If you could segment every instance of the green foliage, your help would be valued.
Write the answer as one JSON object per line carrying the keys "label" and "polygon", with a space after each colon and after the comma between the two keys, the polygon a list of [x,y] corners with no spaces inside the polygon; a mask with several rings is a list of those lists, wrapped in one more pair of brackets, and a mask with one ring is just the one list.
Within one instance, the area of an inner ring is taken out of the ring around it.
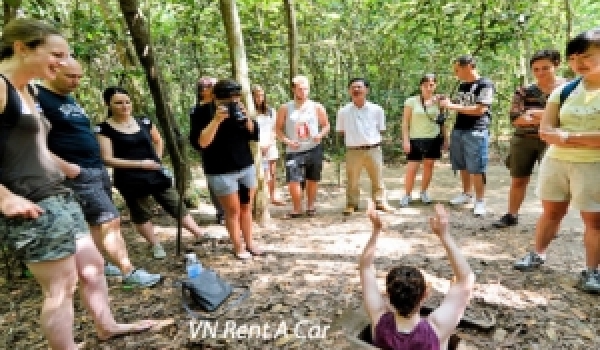
{"label": "green foliage", "polygon": [[[478,57],[480,73],[491,78],[497,85],[498,97],[494,105],[494,129],[500,133],[509,131],[506,113],[512,93],[519,82],[521,54],[526,57],[538,49],[552,47],[563,50],[567,35],[567,18],[565,0],[483,0],[475,2],[438,0],[346,0],[342,1],[305,0],[295,1],[299,39],[300,71],[311,79],[311,96],[325,105],[333,124],[338,107],[349,100],[346,89],[347,81],[353,76],[366,76],[371,82],[370,99],[385,107],[389,123],[386,141],[398,142],[400,121],[404,100],[417,91],[417,81],[423,73],[433,72],[438,75],[438,92],[451,93],[457,85],[451,67],[452,59],[461,54],[473,53]],[[188,114],[195,101],[195,83],[202,74],[228,78],[231,72],[225,33],[217,1],[205,0],[146,0],[141,3],[141,13],[150,23],[154,50],[164,77],[171,107],[185,134],[189,126]],[[58,0],[41,7],[34,2],[24,2],[25,13],[32,16],[55,19],[65,30],[75,53],[86,66],[87,74],[77,95],[93,118],[100,121],[106,115],[100,92],[108,85],[123,84],[133,93],[136,113],[154,115],[154,107],[146,86],[144,72],[138,64],[117,1],[93,2]],[[270,104],[277,105],[289,99],[287,30],[282,0],[238,0],[237,4],[243,28],[251,81],[265,86]],[[600,10],[600,3],[594,0],[571,0],[572,34],[598,25],[595,14]],[[341,142],[332,136],[327,142],[336,158]],[[127,63],[127,49],[133,54],[133,65]],[[528,19],[520,26],[517,21],[522,14]]]}

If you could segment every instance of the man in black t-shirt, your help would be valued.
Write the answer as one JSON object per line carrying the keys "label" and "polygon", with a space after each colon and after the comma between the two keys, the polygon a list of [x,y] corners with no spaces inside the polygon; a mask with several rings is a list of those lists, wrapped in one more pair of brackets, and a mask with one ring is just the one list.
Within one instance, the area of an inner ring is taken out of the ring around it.
{"label": "man in black t-shirt", "polygon": [[440,106],[456,111],[457,117],[451,136],[450,145],[450,156],[453,170],[460,171],[463,188],[463,192],[449,202],[455,205],[469,203],[472,199],[471,188],[473,184],[475,192],[474,215],[485,215],[486,209],[484,200],[485,176],[488,159],[489,132],[488,128],[491,120],[491,113],[490,109],[494,95],[494,86],[491,80],[480,76],[477,72],[475,59],[471,56],[466,55],[458,58],[454,61],[454,72],[457,78],[461,81],[455,103],[447,99],[440,99]]}
{"label": "man in black t-shirt", "polygon": [[99,145],[90,126],[90,121],[85,112],[70,94],[76,89],[83,74],[81,66],[74,60],[70,60],[57,74],[55,79],[36,86],[38,102],[45,116],[50,122],[52,127],[48,136],[48,148],[57,156],[69,163],[76,165],[80,170],[77,176],[66,180],[65,184],[73,190],[77,196],[97,248],[113,263],[117,265],[118,269],[111,265],[107,265],[105,271],[107,275],[123,275],[123,283],[143,287],[148,287],[160,282],[160,274],[151,274],[142,269],[134,268],[129,259],[126,246],[120,231],[119,213],[111,198],[111,182],[101,158]]}

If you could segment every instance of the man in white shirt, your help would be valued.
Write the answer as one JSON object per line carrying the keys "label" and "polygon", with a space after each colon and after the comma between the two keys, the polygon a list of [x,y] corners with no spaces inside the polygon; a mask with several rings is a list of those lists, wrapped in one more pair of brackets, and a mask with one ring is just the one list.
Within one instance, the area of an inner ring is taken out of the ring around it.
{"label": "man in white shirt", "polygon": [[365,168],[371,181],[372,191],[372,198],[376,205],[376,209],[386,211],[393,211],[392,207],[387,204],[383,179],[383,159],[381,145],[381,131],[386,130],[384,110],[378,105],[368,101],[366,97],[368,92],[369,82],[364,78],[354,78],[349,83],[349,91],[352,101],[338,110],[336,124],[336,131],[341,133],[344,137],[346,148],[346,164],[347,186],[346,192],[347,204],[343,214],[350,215],[357,210],[360,196],[359,180],[362,169]]}

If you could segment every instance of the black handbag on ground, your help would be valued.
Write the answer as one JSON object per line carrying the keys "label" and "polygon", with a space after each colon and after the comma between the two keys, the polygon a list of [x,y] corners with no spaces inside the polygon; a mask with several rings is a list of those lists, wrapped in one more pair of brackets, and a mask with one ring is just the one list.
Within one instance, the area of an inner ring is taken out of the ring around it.
{"label": "black handbag on ground", "polygon": [[[235,286],[224,280],[215,273],[217,272],[204,268],[199,275],[193,278],[189,278],[182,281],[183,306],[190,316],[196,318],[207,318],[192,310],[191,305],[201,309],[204,311],[212,312],[216,310],[232,295],[235,288],[243,288],[245,290],[238,298],[227,305],[222,312],[224,312],[230,308],[237,305],[249,296],[250,291],[248,286]],[[190,299],[192,305],[185,300]]]}

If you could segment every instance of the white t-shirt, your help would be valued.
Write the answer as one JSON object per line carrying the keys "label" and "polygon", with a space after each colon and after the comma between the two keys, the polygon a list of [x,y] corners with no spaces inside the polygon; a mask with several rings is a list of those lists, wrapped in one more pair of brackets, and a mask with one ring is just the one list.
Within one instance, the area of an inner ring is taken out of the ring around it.
{"label": "white t-shirt", "polygon": [[344,132],[345,143],[346,147],[353,147],[377,144],[381,142],[381,131],[384,131],[386,127],[385,122],[385,115],[383,109],[378,105],[368,101],[359,109],[354,103],[350,103],[339,109],[336,121],[336,131],[340,131]]}

